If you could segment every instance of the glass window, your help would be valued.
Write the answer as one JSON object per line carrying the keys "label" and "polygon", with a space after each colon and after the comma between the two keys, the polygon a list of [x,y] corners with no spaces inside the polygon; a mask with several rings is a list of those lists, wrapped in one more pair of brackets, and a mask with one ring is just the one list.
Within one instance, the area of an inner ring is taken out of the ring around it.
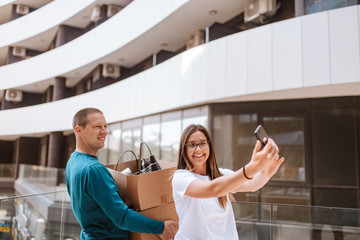
{"label": "glass window", "polygon": [[161,137],[161,159],[176,162],[177,160],[178,153],[179,147],[179,143],[181,135],[181,120],[173,120],[175,121],[170,121],[162,123],[161,128],[162,128]]}
{"label": "glass window", "polygon": [[345,7],[345,4],[346,0],[322,0],[321,5],[321,9],[322,11],[334,9],[338,8]]}
{"label": "glass window", "polygon": [[348,6],[356,5],[358,1],[354,0],[306,0],[305,3],[305,13],[307,14],[334,9],[335,9]]}
{"label": "glass window", "polygon": [[213,139],[217,162],[220,167],[227,168],[235,170],[239,169],[244,165],[250,161],[253,149],[256,143],[256,139],[253,133],[257,125],[257,114],[248,113],[250,114],[236,114],[232,115],[230,114],[215,116],[214,119],[214,135]]}
{"label": "glass window", "polygon": [[358,181],[358,145],[357,141],[359,132],[357,124],[358,124],[358,111],[351,109],[335,109],[333,110],[321,110],[313,111],[311,119],[312,127],[312,145],[313,149],[312,153],[313,165],[313,183],[320,185],[340,185],[358,187]]}
{"label": "glass window", "polygon": [[306,0],[305,3],[305,13],[307,14],[319,12],[321,11],[321,1],[317,0]]}
{"label": "glass window", "polygon": [[124,131],[122,132],[121,141],[121,152],[123,152],[127,150],[132,150],[132,131],[130,130],[126,130],[128,131]]}
{"label": "glass window", "polygon": [[261,192],[261,202],[266,203],[292,204],[297,205],[310,205],[310,193],[309,188],[303,187],[282,187],[266,186],[266,185],[260,190]]}
{"label": "glass window", "polygon": [[287,181],[287,180],[296,181],[305,181],[305,159],[304,136],[304,118],[299,116],[300,117],[282,116],[276,116],[271,117],[263,117],[264,127],[268,135],[276,142],[279,147],[280,151],[279,155],[285,157],[286,161],[286,164],[283,164],[277,172],[272,178],[272,180]]}
{"label": "glass window", "polygon": [[[142,139],[149,147],[152,153],[155,157],[155,158],[159,158],[160,152],[160,115],[155,115],[157,116],[153,116],[144,118],[143,132],[143,136]],[[146,146],[143,146],[142,151],[142,157],[146,157],[150,156]]]}
{"label": "glass window", "polygon": [[120,152],[121,131],[121,129],[115,129],[111,131],[110,131],[108,135],[108,145],[109,149],[108,154],[108,159],[109,157],[108,163],[111,164],[116,163],[121,153]]}
{"label": "glass window", "polygon": [[187,109],[183,111],[183,119],[182,130],[183,130],[188,126],[191,124],[200,124],[204,126],[204,127],[208,127],[208,108],[207,106],[203,106],[203,107],[194,108],[190,109]]}
{"label": "glass window", "polygon": [[[139,148],[141,139],[142,119],[134,119],[136,120],[131,120],[123,122],[122,125],[121,144],[120,153],[122,153],[127,150],[132,150],[138,156],[139,152]],[[121,161],[125,161],[134,160],[134,156],[130,153],[126,153],[123,157]]]}

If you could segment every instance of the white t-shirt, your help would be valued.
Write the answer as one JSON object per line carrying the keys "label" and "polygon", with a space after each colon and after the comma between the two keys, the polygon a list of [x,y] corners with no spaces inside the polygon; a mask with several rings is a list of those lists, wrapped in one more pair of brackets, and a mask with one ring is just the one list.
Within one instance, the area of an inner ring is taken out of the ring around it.
{"label": "white t-shirt", "polygon": [[[230,200],[228,199],[225,210],[221,207],[217,198],[205,198],[207,199],[194,198],[184,195],[190,183],[197,179],[210,181],[208,176],[204,176],[193,173],[187,170],[177,170],[174,175],[172,182],[174,199],[177,213],[179,217],[179,229],[175,237],[175,240],[239,240],[237,232],[235,220]],[[219,169],[225,175],[233,173],[233,171],[228,169]]]}

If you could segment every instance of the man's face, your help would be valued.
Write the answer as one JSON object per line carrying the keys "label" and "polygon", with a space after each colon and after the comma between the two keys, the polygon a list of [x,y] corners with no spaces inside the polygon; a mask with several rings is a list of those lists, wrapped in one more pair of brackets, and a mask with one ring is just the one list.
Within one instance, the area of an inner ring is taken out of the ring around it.
{"label": "man's face", "polygon": [[99,113],[93,113],[87,115],[88,122],[84,129],[83,127],[77,126],[79,129],[78,134],[82,141],[84,145],[83,147],[85,148],[86,152],[90,154],[95,155],[97,154],[98,150],[104,147],[104,143],[107,135],[107,124],[103,114]]}

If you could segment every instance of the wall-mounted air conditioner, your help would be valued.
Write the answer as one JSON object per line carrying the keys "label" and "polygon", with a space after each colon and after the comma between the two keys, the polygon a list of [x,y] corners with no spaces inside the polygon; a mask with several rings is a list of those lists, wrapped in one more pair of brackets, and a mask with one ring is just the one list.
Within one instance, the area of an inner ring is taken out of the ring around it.
{"label": "wall-mounted air conditioner", "polygon": [[120,67],[119,65],[111,64],[105,63],[107,64],[103,64],[102,75],[103,77],[107,77],[114,78],[114,79],[120,77]]}
{"label": "wall-mounted air conditioner", "polygon": [[204,43],[205,43],[205,31],[203,30],[198,30],[194,32],[193,32],[187,40],[186,45],[186,49],[189,49],[200,45]]}
{"label": "wall-mounted air conditioner", "polygon": [[123,7],[121,6],[110,4],[109,4],[107,8],[107,16],[108,18],[113,16],[117,13],[123,9]]}
{"label": "wall-mounted air conditioner", "polygon": [[268,17],[273,16],[276,12],[277,11],[277,7],[276,0],[245,0],[244,3],[244,21],[247,22],[253,21],[254,22],[263,23],[267,16]]}
{"label": "wall-mounted air conditioner", "polygon": [[20,47],[13,47],[13,48],[12,52],[13,56],[22,57],[26,57],[26,48]]}
{"label": "wall-mounted air conditioner", "polygon": [[16,7],[16,13],[20,15],[25,15],[29,13],[30,12],[30,8],[28,6],[20,4],[19,3]]}
{"label": "wall-mounted air conditioner", "polygon": [[91,23],[92,22],[96,22],[100,20],[101,16],[101,7],[100,5],[96,5],[92,10],[90,18]]}
{"label": "wall-mounted air conditioner", "polygon": [[7,89],[9,90],[6,90],[5,96],[5,100],[11,102],[21,102],[23,98],[23,95],[21,90]]}

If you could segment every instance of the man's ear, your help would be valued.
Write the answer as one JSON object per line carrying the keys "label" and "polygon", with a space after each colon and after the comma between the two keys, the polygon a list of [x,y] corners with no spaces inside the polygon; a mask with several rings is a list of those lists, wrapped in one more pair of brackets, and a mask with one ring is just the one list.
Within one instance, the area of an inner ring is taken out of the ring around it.
{"label": "man's ear", "polygon": [[74,129],[74,130],[76,134],[80,134],[81,132],[81,127],[78,125],[76,125]]}

